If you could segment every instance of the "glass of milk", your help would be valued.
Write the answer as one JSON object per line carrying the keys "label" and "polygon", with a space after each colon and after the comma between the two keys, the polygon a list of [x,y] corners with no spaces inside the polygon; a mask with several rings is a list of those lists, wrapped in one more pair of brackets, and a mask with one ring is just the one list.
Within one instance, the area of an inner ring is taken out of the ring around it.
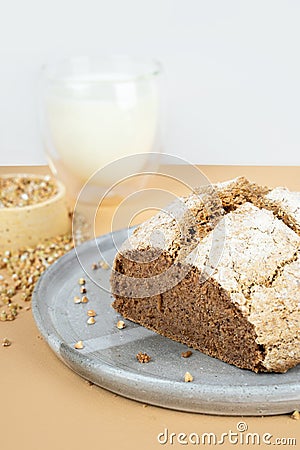
{"label": "glass of milk", "polygon": [[[137,172],[147,167],[151,170],[157,162],[156,156],[160,151],[160,110],[159,93],[161,66],[159,62],[123,57],[82,57],[68,59],[43,68],[41,120],[46,154],[51,168],[55,175],[65,183],[71,197],[76,198],[81,189],[97,170],[99,175],[92,177],[91,188],[87,185],[86,201],[93,203],[114,184],[130,172]],[[139,157],[128,159],[129,168],[124,158],[124,164],[112,164],[113,162],[130,155],[139,155]],[[110,164],[112,170],[102,170]]]}

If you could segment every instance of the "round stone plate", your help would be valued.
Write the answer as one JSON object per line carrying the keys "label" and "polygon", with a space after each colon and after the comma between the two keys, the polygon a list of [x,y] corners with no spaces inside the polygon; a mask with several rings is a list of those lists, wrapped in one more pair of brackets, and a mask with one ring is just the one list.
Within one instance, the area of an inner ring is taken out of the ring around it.
{"label": "round stone plate", "polygon": [[[63,362],[82,377],[104,388],[126,397],[146,403],[184,411],[224,415],[268,415],[288,413],[300,407],[300,365],[284,374],[256,374],[246,370],[242,370],[196,351],[188,358],[181,358],[181,352],[188,350],[186,346],[172,341],[127,320],[125,329],[119,330],[115,325],[122,317],[111,308],[112,298],[109,292],[109,284],[110,270],[100,269],[92,270],[91,265],[99,260],[99,248],[102,257],[111,265],[117,248],[128,237],[128,230],[122,230],[85,243],[62,257],[47,270],[40,279],[34,291],[32,303],[33,314],[41,333],[52,349]],[[85,276],[89,302],[85,304],[74,304],[73,297],[79,295],[78,279]],[[136,358],[136,354],[141,351],[151,356],[151,361],[146,364],[139,363]],[[87,312],[90,308],[97,312],[95,325],[87,325]],[[194,376],[193,382],[184,383],[184,374],[188,371]],[[84,346],[83,350],[75,350],[74,345],[78,340],[83,340]]]}

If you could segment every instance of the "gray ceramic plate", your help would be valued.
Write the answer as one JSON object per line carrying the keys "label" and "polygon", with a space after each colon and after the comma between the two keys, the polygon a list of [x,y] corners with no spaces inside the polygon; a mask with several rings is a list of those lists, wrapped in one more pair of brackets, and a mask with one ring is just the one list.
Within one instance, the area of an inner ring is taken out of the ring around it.
{"label": "gray ceramic plate", "polygon": [[[185,411],[227,415],[267,415],[287,413],[300,408],[300,365],[284,374],[256,374],[246,370],[242,370],[195,351],[189,359],[181,358],[181,352],[187,350],[185,346],[158,335],[127,320],[126,328],[120,331],[116,327],[116,322],[122,318],[111,307],[112,298],[108,291],[110,271],[102,269],[91,270],[92,263],[99,260],[99,247],[103,256],[110,264],[113,260],[117,247],[127,236],[127,229],[100,237],[95,241],[87,242],[77,248],[80,264],[74,250],[68,253],[51,266],[40,279],[34,291],[32,308],[35,320],[42,334],[52,349],[62,361],[81,376],[104,388],[129,398],[154,405]],[[74,304],[73,297],[79,293],[78,278],[86,276],[89,304]],[[136,359],[136,354],[140,351],[148,353],[153,359],[147,364],[140,364]],[[86,324],[88,308],[97,311],[96,323],[91,325]],[[193,383],[185,383],[183,380],[186,370],[194,376]],[[75,350],[73,344],[81,339],[85,345],[82,350]],[[89,268],[86,275],[83,267]],[[100,288],[97,283],[107,289]],[[97,282],[92,281],[89,276]]]}

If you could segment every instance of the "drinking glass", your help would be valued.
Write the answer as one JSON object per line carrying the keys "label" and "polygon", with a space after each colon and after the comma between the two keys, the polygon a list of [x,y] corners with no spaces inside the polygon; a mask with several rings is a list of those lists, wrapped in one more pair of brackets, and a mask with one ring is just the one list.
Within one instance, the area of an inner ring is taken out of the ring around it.
{"label": "drinking glass", "polygon": [[[70,197],[75,200],[84,185],[85,193],[81,197],[81,201],[94,205],[98,202],[100,197],[106,193],[108,198],[125,195],[124,186],[119,190],[110,188],[118,185],[119,180],[146,169],[153,170],[157,166],[161,147],[160,123],[161,119],[160,92],[161,64],[156,61],[131,58],[126,56],[112,57],[80,57],[68,59],[43,67],[41,83],[40,121],[46,155],[53,174],[66,185]],[[126,189],[134,189],[134,183],[142,184],[142,177],[126,185]],[[138,158],[125,158],[130,155],[138,155]],[[121,158],[122,163],[116,163]]]}

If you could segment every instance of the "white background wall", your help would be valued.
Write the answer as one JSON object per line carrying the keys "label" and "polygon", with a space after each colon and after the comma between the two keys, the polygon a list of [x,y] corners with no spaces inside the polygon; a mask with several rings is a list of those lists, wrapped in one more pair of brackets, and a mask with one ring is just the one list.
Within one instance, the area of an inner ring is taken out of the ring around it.
{"label": "white background wall", "polygon": [[168,105],[165,150],[198,163],[215,164],[300,164],[300,0],[293,0],[79,0],[11,0],[1,1],[0,20],[0,164],[41,163],[45,161],[38,131],[36,115],[36,85],[39,68],[49,58],[80,54],[129,54],[137,56],[155,56],[163,62],[165,68]]}

